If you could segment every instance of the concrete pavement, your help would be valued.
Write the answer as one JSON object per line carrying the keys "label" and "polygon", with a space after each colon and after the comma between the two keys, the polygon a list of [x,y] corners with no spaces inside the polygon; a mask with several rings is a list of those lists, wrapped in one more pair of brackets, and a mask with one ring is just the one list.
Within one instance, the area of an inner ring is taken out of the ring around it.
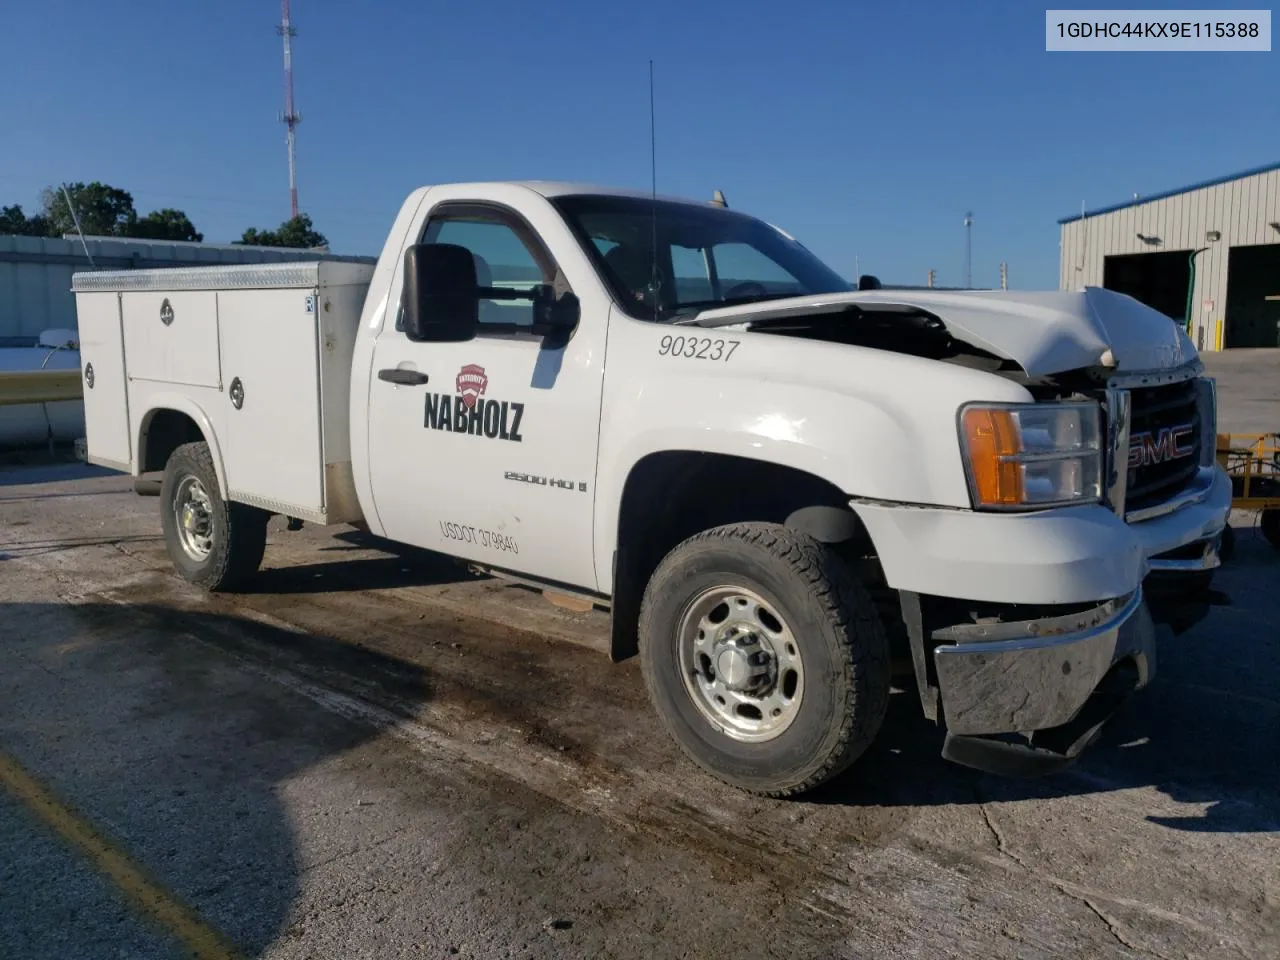
{"label": "concrete pavement", "polygon": [[906,694],[895,695],[885,730],[869,754],[839,782],[799,802],[750,798],[699,773],[673,746],[650,711],[635,662],[609,664],[604,615],[569,613],[520,588],[472,577],[438,556],[381,543],[344,528],[287,533],[274,521],[265,568],[250,592],[212,598],[173,577],[160,540],[156,500],[135,498],[128,478],[75,466],[0,471],[0,958],[395,957],[1234,957],[1280,957],[1280,599],[1280,558],[1239,515],[1237,559],[1216,580],[1222,596],[1207,621],[1162,648],[1159,675],[1073,770],[1041,781],[1000,780],[940,761],[940,737]]}

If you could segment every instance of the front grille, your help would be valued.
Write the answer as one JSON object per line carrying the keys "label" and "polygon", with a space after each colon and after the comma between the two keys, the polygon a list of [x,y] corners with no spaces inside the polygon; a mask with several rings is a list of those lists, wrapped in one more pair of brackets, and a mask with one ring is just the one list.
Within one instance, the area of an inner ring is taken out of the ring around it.
{"label": "front grille", "polygon": [[1201,421],[1196,383],[1194,379],[1172,384],[1134,389],[1131,394],[1130,454],[1125,503],[1126,511],[1138,510],[1158,504],[1174,496],[1186,486],[1198,471],[1200,456]]}

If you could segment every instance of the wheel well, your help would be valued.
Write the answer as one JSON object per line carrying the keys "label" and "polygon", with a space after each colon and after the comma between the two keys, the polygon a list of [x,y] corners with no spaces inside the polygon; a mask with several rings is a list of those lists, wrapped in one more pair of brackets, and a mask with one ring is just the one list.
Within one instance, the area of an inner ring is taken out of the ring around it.
{"label": "wheel well", "polygon": [[820,477],[787,466],[730,455],[674,451],[650,454],[632,468],[623,489],[614,562],[611,655],[616,662],[637,654],[638,612],[645,587],[658,563],[674,546],[698,532],[721,525],[749,521],[779,522],[835,545],[848,560],[860,566],[869,562],[879,571],[871,541],[841,490]]}
{"label": "wheel well", "polygon": [[143,426],[139,443],[140,472],[145,473],[163,470],[170,456],[176,448],[186,443],[206,440],[195,419],[184,413],[170,409],[161,409],[152,412]]}

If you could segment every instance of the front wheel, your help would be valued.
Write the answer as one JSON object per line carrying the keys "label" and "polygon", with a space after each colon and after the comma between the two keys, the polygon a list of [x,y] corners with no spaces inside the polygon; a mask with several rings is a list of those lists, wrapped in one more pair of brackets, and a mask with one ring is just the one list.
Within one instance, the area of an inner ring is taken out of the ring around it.
{"label": "front wheel", "polygon": [[833,551],[810,538],[776,524],[750,523],[713,528],[680,544],[660,563],[645,591],[639,620],[641,664],[651,699],[672,736],[695,763],[726,782],[753,793],[787,797],[818,786],[849,766],[864,752],[879,731],[887,706],[890,683],[889,647],[872,598]]}
{"label": "front wheel", "polygon": [[226,501],[222,498],[208,445],[202,441],[179,446],[168,458],[161,487],[161,518],[166,548],[177,572],[185,579],[213,591],[228,590],[242,583],[256,572],[264,556],[268,512],[244,504]]}

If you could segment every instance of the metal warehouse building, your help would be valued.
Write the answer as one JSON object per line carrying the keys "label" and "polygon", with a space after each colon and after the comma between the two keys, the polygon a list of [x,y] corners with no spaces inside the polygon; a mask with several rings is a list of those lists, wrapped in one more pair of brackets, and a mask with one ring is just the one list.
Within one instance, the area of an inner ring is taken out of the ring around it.
{"label": "metal warehouse building", "polygon": [[1189,316],[1189,333],[1200,350],[1280,346],[1280,163],[1061,219],[1060,288],[1068,291],[1094,285],[1126,293],[1182,322]]}
{"label": "metal warehouse building", "polygon": [[90,270],[112,270],[199,265],[253,263],[325,259],[354,260],[373,262],[372,258],[336,256],[317,250],[93,237],[53,238],[0,235],[0,343],[34,342],[41,332],[51,329],[76,329],[75,301],[71,289],[72,273]]}

